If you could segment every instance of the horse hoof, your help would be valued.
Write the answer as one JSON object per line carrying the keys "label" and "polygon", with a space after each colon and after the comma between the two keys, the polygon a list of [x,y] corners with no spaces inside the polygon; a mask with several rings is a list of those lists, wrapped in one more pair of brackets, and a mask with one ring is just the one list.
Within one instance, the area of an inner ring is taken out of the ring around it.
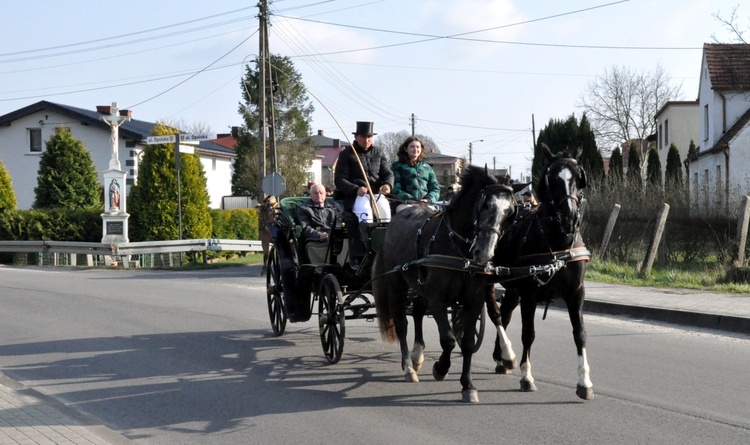
{"label": "horse hoof", "polygon": [[433,366],[433,377],[438,381],[443,381],[445,378],[447,374],[447,372],[443,374],[439,373],[437,369],[437,364],[436,362]]}
{"label": "horse hoof", "polygon": [[472,389],[468,390],[463,390],[462,393],[462,402],[467,403],[477,403],[479,402],[478,395],[478,391],[475,389]]}
{"label": "horse hoof", "polygon": [[537,390],[537,389],[534,382],[521,379],[523,380],[520,381],[521,391],[526,392],[533,392]]}
{"label": "horse hoof", "polygon": [[594,394],[593,389],[592,387],[587,387],[589,388],[579,385],[577,385],[576,392],[577,396],[582,399],[585,400],[591,400],[594,398]]}
{"label": "horse hoof", "polygon": [[421,370],[424,361],[424,357],[423,355],[419,355],[418,357],[413,356],[411,357],[413,365],[414,370],[418,372],[419,371]]}
{"label": "horse hoof", "polygon": [[495,372],[498,374],[504,375],[508,375],[512,374],[510,369],[505,366],[502,364],[498,364],[495,369]]}
{"label": "horse hoof", "polygon": [[416,372],[412,370],[409,370],[411,371],[405,373],[404,376],[405,382],[413,383],[417,383],[419,382],[419,378]]}

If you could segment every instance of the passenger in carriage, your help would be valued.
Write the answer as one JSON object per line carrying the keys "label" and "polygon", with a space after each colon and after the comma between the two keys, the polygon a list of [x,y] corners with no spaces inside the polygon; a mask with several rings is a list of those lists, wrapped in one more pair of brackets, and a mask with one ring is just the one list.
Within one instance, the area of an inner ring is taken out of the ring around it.
{"label": "passenger in carriage", "polygon": [[398,160],[392,164],[391,169],[394,174],[394,185],[392,196],[404,202],[396,208],[397,212],[408,206],[407,201],[419,201],[427,203],[435,203],[439,198],[440,190],[436,175],[432,167],[424,161],[425,151],[423,142],[417,136],[410,136],[400,145],[397,152]]}
{"label": "passenger in carriage", "polygon": [[341,210],[335,203],[326,200],[327,193],[324,185],[316,183],[310,187],[309,192],[310,200],[296,208],[296,215],[297,219],[302,227],[301,240],[303,245],[311,262],[326,262],[326,255],[328,247],[328,239],[330,230],[334,227]]}
{"label": "passenger in carriage", "polygon": [[374,136],[373,123],[359,121],[356,125],[352,147],[347,147],[339,153],[336,163],[334,178],[335,188],[334,199],[343,201],[344,211],[342,218],[348,228],[350,247],[349,246],[350,265],[356,270],[367,253],[367,248],[359,227],[359,217],[353,212],[354,202],[358,196],[364,196],[368,194],[367,185],[368,181],[373,193],[390,194],[393,186],[393,174],[389,168],[386,155],[380,147],[373,145]]}

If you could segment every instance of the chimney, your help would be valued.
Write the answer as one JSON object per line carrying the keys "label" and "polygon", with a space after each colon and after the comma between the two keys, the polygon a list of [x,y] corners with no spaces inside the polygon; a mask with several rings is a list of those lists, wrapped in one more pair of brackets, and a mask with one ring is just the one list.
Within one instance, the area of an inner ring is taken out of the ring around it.
{"label": "chimney", "polygon": [[338,139],[333,139],[333,148],[339,148],[340,144],[340,140]]}
{"label": "chimney", "polygon": [[319,129],[318,132],[318,136],[324,136],[324,130]]}

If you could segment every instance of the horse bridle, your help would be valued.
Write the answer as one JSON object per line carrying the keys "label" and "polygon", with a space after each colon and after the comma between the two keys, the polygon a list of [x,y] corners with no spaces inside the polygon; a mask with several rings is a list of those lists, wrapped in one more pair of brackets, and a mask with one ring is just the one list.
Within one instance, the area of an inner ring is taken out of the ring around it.
{"label": "horse bridle", "polygon": [[552,168],[559,164],[571,165],[577,168],[585,187],[585,173],[582,167],[580,167],[575,159],[563,158],[555,161],[548,166],[545,173],[545,183],[547,190],[551,197],[549,204],[552,206],[555,212],[555,220],[559,225],[561,230],[565,233],[563,227],[561,209],[562,204],[569,200],[574,202],[576,206],[574,230],[570,235],[577,233],[579,230],[582,218],[581,211],[582,204],[585,200],[583,195],[583,191],[576,185],[578,194],[568,194],[555,202],[552,196],[551,189],[549,185],[549,176]]}
{"label": "horse bridle", "polygon": [[[471,245],[476,242],[480,232],[495,232],[501,238],[505,232],[501,229],[479,224],[480,212],[486,200],[487,196],[496,193],[488,193],[493,189],[500,189],[500,191],[506,191],[512,195],[513,191],[511,187],[503,184],[491,184],[486,186],[481,190],[479,199],[478,199],[474,209],[474,230],[472,239],[464,237],[453,229],[450,225],[449,219],[446,219],[444,213],[442,219],[449,231],[449,238],[452,240],[457,239],[467,245]],[[462,249],[456,248],[460,253]],[[513,203],[515,211],[515,204],[511,201]]]}

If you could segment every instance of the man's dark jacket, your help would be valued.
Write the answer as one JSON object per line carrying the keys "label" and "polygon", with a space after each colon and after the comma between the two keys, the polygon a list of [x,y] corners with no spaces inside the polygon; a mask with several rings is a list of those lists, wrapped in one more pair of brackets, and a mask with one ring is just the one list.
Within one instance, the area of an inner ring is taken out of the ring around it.
{"label": "man's dark jacket", "polygon": [[[334,197],[338,200],[343,200],[344,207],[348,210],[352,209],[359,187],[367,186],[352,147],[347,147],[339,153],[336,165],[334,183],[336,187]],[[366,152],[354,141],[353,146],[359,156],[373,191],[376,195],[381,185],[388,184],[393,190],[394,177],[385,154],[381,148],[374,145]]]}
{"label": "man's dark jacket", "polygon": [[341,209],[333,203],[329,201],[324,201],[323,207],[321,207],[310,200],[309,201],[297,207],[296,214],[298,220],[302,228],[301,237],[306,240],[313,240],[320,239],[322,232],[328,232],[335,225],[337,217]]}

